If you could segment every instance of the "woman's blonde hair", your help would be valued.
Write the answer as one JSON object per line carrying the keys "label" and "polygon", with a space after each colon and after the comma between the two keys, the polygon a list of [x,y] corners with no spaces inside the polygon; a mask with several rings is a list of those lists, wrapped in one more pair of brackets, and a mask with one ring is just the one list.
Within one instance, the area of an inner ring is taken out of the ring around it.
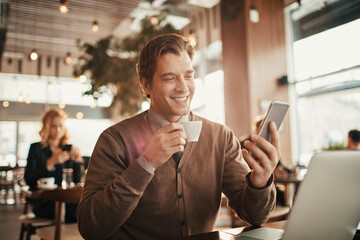
{"label": "woman's blonde hair", "polygon": [[[41,137],[41,143],[44,147],[48,146],[48,142],[50,133],[50,129],[52,122],[55,117],[59,117],[64,120],[66,120],[68,116],[63,110],[56,108],[52,108],[45,112],[42,118],[42,128],[39,133]],[[60,144],[63,146],[67,144],[69,137],[66,127],[65,130],[64,135],[60,140]]]}

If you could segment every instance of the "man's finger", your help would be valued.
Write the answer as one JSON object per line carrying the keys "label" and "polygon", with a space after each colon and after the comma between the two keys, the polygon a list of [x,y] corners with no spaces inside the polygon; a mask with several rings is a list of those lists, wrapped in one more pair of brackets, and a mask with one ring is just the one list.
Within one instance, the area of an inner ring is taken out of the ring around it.
{"label": "man's finger", "polygon": [[254,143],[256,143],[255,148],[256,146],[256,152],[254,149],[255,156],[259,158],[260,159],[265,159],[267,158],[271,160],[269,161],[276,161],[277,159],[277,149],[269,142],[263,138],[256,135],[253,135],[251,138]]}
{"label": "man's finger", "polygon": [[255,157],[257,159],[259,164],[262,165],[267,164],[263,162],[266,161],[267,157],[267,156],[265,152],[257,145],[254,143],[249,141],[245,141],[245,146],[252,154],[253,158]]}
{"label": "man's finger", "polygon": [[178,123],[171,123],[159,129],[161,131],[165,133],[169,133],[175,131],[182,131],[183,129],[183,128],[182,124]]}
{"label": "man's finger", "polygon": [[243,157],[246,162],[250,167],[251,169],[256,170],[259,168],[259,164],[250,154],[246,149],[242,149],[241,152],[242,150]]}

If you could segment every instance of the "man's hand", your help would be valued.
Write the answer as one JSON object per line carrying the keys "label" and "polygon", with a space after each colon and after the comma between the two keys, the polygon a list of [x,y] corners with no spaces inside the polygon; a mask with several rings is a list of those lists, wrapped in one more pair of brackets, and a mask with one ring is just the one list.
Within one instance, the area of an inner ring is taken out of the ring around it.
{"label": "man's hand", "polygon": [[149,144],[144,152],[144,158],[148,161],[150,165],[156,168],[160,166],[166,162],[174,153],[184,151],[184,146],[186,143],[186,137],[184,133],[183,134],[183,129],[182,124],[178,123],[171,123],[156,131],[152,137]]}
{"label": "man's hand", "polygon": [[271,136],[271,143],[261,137],[257,135],[252,135],[250,139],[254,142],[245,141],[245,146],[257,159],[257,160],[252,156],[249,153],[246,149],[242,149],[242,153],[245,160],[252,169],[250,180],[253,185],[258,188],[265,187],[270,177],[277,165],[278,159],[280,159],[280,145],[278,133],[274,122],[269,122],[269,129]]}

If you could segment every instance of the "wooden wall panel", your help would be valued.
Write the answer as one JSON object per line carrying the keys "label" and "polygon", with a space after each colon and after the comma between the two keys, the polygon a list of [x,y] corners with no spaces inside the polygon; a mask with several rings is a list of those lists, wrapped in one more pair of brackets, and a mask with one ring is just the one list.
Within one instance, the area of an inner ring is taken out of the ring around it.
{"label": "wooden wall panel", "polygon": [[[260,104],[262,100],[270,100],[275,99],[284,101],[288,101],[288,90],[287,86],[278,86],[277,81],[281,76],[286,75],[286,50],[284,17],[282,0],[259,0],[255,1],[245,0],[241,11],[235,19],[231,21],[222,21],[223,60],[225,95],[226,124],[239,136],[250,133],[252,124],[255,117],[260,114]],[[289,119],[288,114],[284,126],[284,131],[280,133],[282,148],[282,158],[286,161],[291,161],[291,155]],[[251,3],[259,10],[260,19],[260,23],[252,23],[249,18],[249,11]]]}
{"label": "wooden wall panel", "polygon": [[[252,2],[258,10],[260,15],[260,23],[247,22],[248,26],[248,40],[249,64],[250,100],[251,118],[253,119],[260,114],[260,102],[263,100],[270,100],[275,99],[277,100],[288,101],[288,90],[287,86],[279,86],[277,82],[280,77],[287,74],[286,61],[286,52],[285,29],[283,5],[281,1],[277,0],[260,0]],[[283,150],[282,154],[284,160],[291,160],[290,127],[289,119],[287,114],[287,118],[284,123],[284,130],[280,134],[280,138]]]}
{"label": "wooden wall panel", "polygon": [[248,65],[247,46],[247,40],[246,21],[243,7],[238,15],[231,21],[225,20],[221,20],[221,31],[223,47],[223,57],[222,62],[224,74],[224,91],[225,113],[226,124],[234,131],[237,136],[239,136],[247,132],[251,127],[251,119],[249,115],[250,110],[249,97]]}

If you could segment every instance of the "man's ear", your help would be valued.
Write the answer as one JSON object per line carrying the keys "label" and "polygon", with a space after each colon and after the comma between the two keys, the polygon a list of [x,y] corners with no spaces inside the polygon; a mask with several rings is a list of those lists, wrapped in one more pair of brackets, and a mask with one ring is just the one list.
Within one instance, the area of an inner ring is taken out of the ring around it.
{"label": "man's ear", "polygon": [[146,78],[144,77],[143,76],[140,80],[141,87],[146,96],[149,96],[150,92],[150,87],[148,82]]}

